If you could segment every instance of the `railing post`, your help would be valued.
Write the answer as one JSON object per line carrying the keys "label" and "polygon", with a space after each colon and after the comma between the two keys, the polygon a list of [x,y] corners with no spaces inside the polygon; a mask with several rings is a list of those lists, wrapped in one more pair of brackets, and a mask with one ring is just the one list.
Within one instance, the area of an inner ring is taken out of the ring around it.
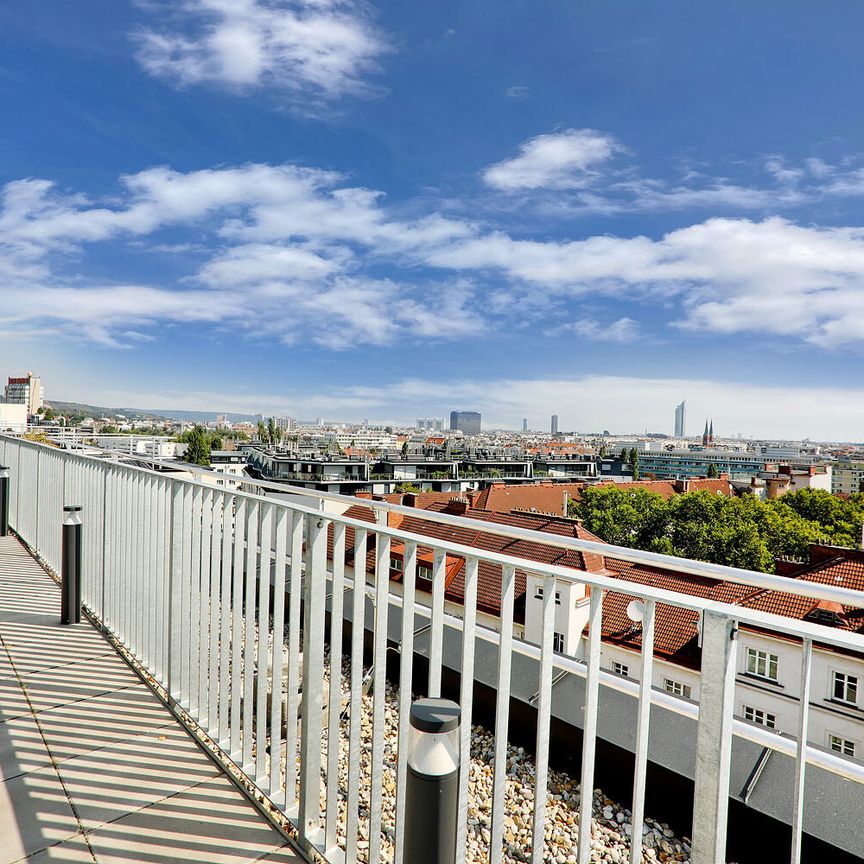
{"label": "railing post", "polygon": [[80,623],[81,615],[81,565],[82,557],[81,536],[82,528],[81,505],[65,505],[64,510],[64,519],[62,529],[61,582],[61,624],[73,624]]}
{"label": "railing post", "polygon": [[6,466],[0,466],[0,537],[4,537],[8,536],[9,522],[10,486],[10,469]]}
{"label": "railing post", "polygon": [[729,780],[732,745],[732,733],[738,629],[735,620],[716,612],[705,610],[702,623],[701,680],[697,737],[694,803],[692,835],[692,864],[722,864],[725,860],[728,808]]}
{"label": "railing post", "polygon": [[170,522],[169,560],[167,571],[168,579],[166,590],[168,611],[165,667],[166,689],[170,701],[178,699],[178,687],[180,676],[181,647],[183,619],[180,611],[183,591],[182,576],[183,539],[182,526],[183,485],[175,480],[171,489],[170,512]]}
{"label": "railing post", "polygon": [[456,857],[456,840],[458,809],[458,783],[460,759],[460,707],[453,701],[437,698],[417,699],[412,705],[410,713],[410,739],[407,774],[405,812],[405,830],[403,860],[412,864],[454,864]]}
{"label": "railing post", "polygon": [[310,846],[323,843],[324,838],[321,829],[320,796],[321,790],[322,733],[325,609],[327,586],[327,521],[321,516],[308,515],[307,521],[306,567],[304,577],[303,668],[302,724],[301,728],[300,763],[299,828],[301,840]]}

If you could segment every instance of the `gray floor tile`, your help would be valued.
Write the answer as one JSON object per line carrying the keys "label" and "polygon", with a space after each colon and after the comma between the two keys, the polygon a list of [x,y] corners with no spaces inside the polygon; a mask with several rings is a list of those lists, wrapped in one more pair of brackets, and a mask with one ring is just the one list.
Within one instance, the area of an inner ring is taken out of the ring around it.
{"label": "gray floor tile", "polygon": [[73,836],[78,831],[78,825],[56,773],[51,768],[22,775],[0,784],[0,864],[9,864]]}

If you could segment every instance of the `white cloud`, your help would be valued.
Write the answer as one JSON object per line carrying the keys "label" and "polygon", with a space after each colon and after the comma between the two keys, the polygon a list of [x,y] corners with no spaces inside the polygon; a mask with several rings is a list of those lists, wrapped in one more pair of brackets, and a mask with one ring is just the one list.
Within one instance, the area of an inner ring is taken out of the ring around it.
{"label": "white cloud", "polygon": [[625,317],[608,323],[603,323],[591,317],[584,317],[574,321],[563,324],[548,331],[550,335],[559,335],[565,333],[572,333],[581,340],[615,343],[627,343],[637,341],[641,336],[641,329],[639,323],[633,319]]}
{"label": "white cloud", "polygon": [[561,132],[537,136],[521,144],[519,155],[488,167],[483,174],[484,182],[493,188],[509,192],[542,188],[570,189],[585,186],[593,169],[609,160],[621,147],[612,136],[589,129],[569,129]]}
{"label": "white cloud", "polygon": [[265,87],[302,94],[309,99],[329,100],[347,94],[363,94],[372,91],[365,77],[376,68],[376,61],[388,48],[384,38],[369,21],[361,4],[345,0],[174,0],[142,5],[163,19],[160,25],[141,29],[135,36],[138,46],[137,59],[147,72],[181,86],[211,83],[238,89]]}
{"label": "white cloud", "polygon": [[[623,341],[634,338],[633,303],[661,297],[677,327],[727,334],[746,332],[802,340],[831,349],[864,341],[864,228],[802,226],[777,217],[761,221],[716,217],[659,237],[598,235],[577,239],[531,240],[426,210],[408,218],[397,213],[378,191],[348,185],[340,174],[295,166],[252,165],[182,173],[161,166],[121,178],[121,194],[102,201],[60,191],[43,179],[16,181],[3,188],[0,210],[0,311],[8,327],[63,326],[78,336],[110,344],[130,342],[125,331],[146,332],[167,322],[208,322],[290,341],[316,341],[329,347],[393,343],[409,332],[425,340],[463,338],[470,333],[519,327],[551,300],[558,316],[587,338]],[[93,244],[134,244],[137,254],[147,254],[149,240],[160,256],[175,247],[178,276],[158,286],[87,279],[86,255]],[[581,315],[575,299],[591,295],[629,306],[609,326]]]}

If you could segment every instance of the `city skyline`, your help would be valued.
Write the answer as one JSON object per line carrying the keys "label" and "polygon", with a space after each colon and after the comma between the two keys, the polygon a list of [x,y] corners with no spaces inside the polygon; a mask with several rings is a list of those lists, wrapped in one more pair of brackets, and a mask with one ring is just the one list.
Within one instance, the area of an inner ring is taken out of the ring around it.
{"label": "city skyline", "polygon": [[[476,405],[491,425],[518,428],[521,417],[548,418],[566,398],[579,409],[561,413],[561,428],[669,429],[669,390],[688,393],[688,411],[723,415],[725,429],[756,436],[855,440],[864,426],[857,362],[864,338],[858,313],[864,299],[864,237],[861,230],[864,120],[846,102],[864,80],[856,40],[864,10],[847,3],[830,22],[813,7],[786,7],[782,41],[772,11],[734,2],[719,10],[634,7],[622,21],[591,7],[496,15],[492,4],[345,7],[342,36],[316,47],[333,63],[302,62],[272,41],[300,13],[289,4],[159,4],[69,4],[48,0],[36,7],[0,11],[4,76],[0,227],[0,375],[39,368],[51,397],[101,404],[408,420],[429,412],[444,415],[453,399]],[[826,62],[806,71],[788,63],[788,48],[820,52]],[[681,111],[679,80],[701,93]],[[617,404],[599,390],[574,394],[586,382],[613,388]],[[243,31],[246,50],[219,36]],[[45,74],[65,83],[60,90],[42,87]],[[322,26],[334,21],[331,7],[319,8]]]}

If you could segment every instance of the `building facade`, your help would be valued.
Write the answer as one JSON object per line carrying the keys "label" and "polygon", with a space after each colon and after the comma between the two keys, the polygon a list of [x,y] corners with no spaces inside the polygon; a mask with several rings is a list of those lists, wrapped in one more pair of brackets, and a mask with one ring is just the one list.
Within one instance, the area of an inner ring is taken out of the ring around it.
{"label": "building facade", "polygon": [[686,400],[685,400],[675,407],[674,437],[681,438],[686,437]]}
{"label": "building facade", "polygon": [[452,411],[450,414],[450,431],[460,430],[465,435],[479,435],[481,432],[481,413],[472,411]]}
{"label": "building facade", "polygon": [[28,415],[35,415],[43,405],[43,392],[41,379],[29,372],[24,377],[9,377],[5,390],[5,403],[23,405],[27,406]]}

